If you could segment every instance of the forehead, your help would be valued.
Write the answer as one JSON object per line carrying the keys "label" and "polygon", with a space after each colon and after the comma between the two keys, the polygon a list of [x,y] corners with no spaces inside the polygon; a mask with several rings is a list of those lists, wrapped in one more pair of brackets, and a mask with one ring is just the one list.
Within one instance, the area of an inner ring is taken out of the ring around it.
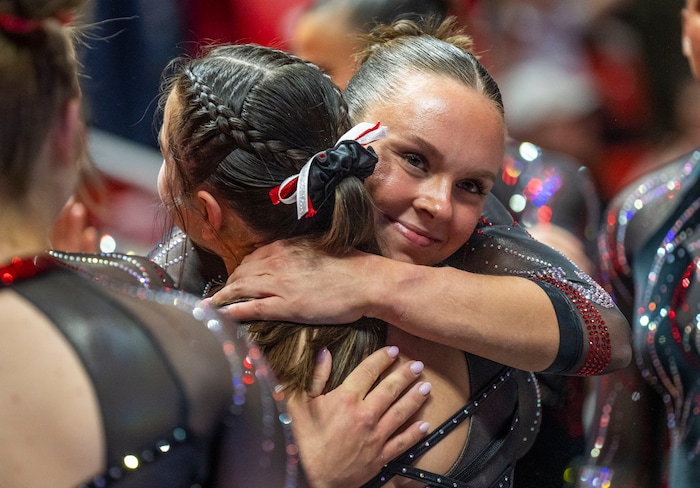
{"label": "forehead", "polygon": [[459,162],[459,167],[478,168],[495,173],[501,165],[505,142],[505,123],[502,113],[494,101],[475,89],[467,86],[462,82],[447,77],[419,75],[404,78],[400,89],[390,98],[368,111],[367,120],[379,121],[388,127],[387,140],[376,142],[378,146],[386,143],[398,152],[421,150],[443,162]]}
{"label": "forehead", "polygon": [[379,115],[393,119],[402,125],[427,124],[453,124],[453,131],[457,131],[469,123],[471,119],[485,112],[503,125],[505,124],[501,111],[495,102],[475,88],[468,86],[463,82],[449,77],[435,74],[413,73],[402,77],[391,95],[383,99],[383,102],[369,108],[367,116]]}
{"label": "forehead", "polygon": [[352,30],[347,20],[347,16],[342,10],[337,12],[329,12],[322,10],[314,11],[301,16],[295,26],[290,39],[290,45],[293,52],[298,55],[323,55],[331,59],[334,53],[344,55],[347,50],[355,47],[352,35]]}

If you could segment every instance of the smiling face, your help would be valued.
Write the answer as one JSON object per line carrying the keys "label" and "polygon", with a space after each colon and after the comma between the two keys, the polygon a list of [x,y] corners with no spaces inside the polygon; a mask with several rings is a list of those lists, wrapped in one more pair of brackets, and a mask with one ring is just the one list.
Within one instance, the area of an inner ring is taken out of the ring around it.
{"label": "smiling face", "polygon": [[392,98],[364,114],[363,120],[379,121],[388,128],[387,138],[371,144],[379,156],[379,162],[373,175],[365,181],[378,207],[376,231],[383,255],[402,261],[425,265],[437,264],[451,255],[466,242],[474,230],[503,159],[505,135],[504,119],[492,100],[457,81],[439,76],[412,74],[404,79],[403,88]]}

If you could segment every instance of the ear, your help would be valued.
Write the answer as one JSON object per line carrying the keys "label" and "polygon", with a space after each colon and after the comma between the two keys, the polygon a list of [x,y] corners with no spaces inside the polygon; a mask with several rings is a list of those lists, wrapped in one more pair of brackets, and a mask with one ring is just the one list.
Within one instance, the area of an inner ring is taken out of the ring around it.
{"label": "ear", "polygon": [[692,48],[690,40],[687,36],[683,36],[682,39],[682,52],[685,57],[690,58],[692,55]]}
{"label": "ear", "polygon": [[66,103],[63,109],[58,115],[56,122],[52,130],[52,146],[55,156],[55,162],[61,164],[66,164],[75,167],[79,154],[79,147],[81,139],[83,127],[80,111],[81,104],[79,98],[73,98]]}
{"label": "ear", "polygon": [[687,25],[686,25],[689,21],[690,11],[686,8],[681,9],[681,26],[682,52],[685,57],[690,58],[692,55],[692,47],[690,39],[687,34]]}
{"label": "ear", "polygon": [[212,194],[203,190],[199,190],[196,195],[203,211],[203,216],[205,220],[209,225],[204,225],[202,228],[202,238],[208,241],[217,240],[217,233],[220,229],[222,224],[222,210],[220,204]]}

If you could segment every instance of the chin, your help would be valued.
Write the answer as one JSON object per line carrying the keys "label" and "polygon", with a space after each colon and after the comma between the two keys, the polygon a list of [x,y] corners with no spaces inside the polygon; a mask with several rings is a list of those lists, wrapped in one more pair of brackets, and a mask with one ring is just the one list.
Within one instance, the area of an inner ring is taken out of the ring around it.
{"label": "chin", "polygon": [[394,260],[406,263],[417,265],[430,265],[426,261],[424,257],[417,257],[410,254],[405,253],[401,252],[396,253],[391,253],[391,256],[386,255]]}

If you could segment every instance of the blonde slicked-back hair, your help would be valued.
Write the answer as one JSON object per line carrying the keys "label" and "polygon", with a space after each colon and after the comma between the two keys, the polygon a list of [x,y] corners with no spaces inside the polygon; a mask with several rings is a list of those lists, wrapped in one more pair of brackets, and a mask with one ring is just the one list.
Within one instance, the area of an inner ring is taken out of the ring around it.
{"label": "blonde slicked-back hair", "polygon": [[371,107],[377,106],[398,93],[406,76],[414,73],[425,75],[444,76],[457,81],[489,98],[503,116],[504,110],[500,90],[494,80],[472,51],[474,42],[458,25],[456,17],[449,17],[444,20],[430,19],[421,25],[409,20],[399,20],[390,25],[379,25],[363,37],[365,48],[356,55],[361,64],[358,71],[350,81],[344,93],[352,122],[361,120]]}

